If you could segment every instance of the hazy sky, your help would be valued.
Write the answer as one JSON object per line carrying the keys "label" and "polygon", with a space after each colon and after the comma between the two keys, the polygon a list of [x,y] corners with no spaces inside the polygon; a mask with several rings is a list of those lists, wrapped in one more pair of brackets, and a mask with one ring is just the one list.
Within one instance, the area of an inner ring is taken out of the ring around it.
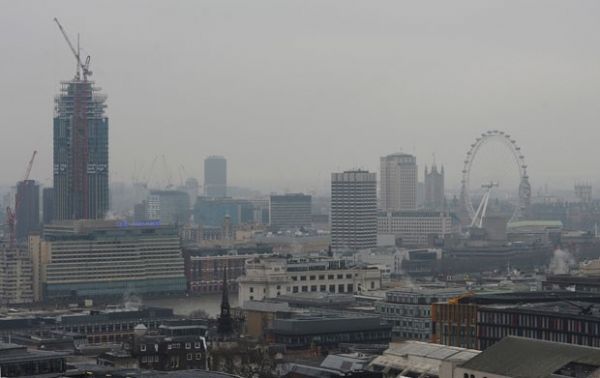
{"label": "hazy sky", "polygon": [[[457,187],[465,151],[480,132],[497,128],[512,133],[524,150],[534,189],[546,184],[570,187],[575,179],[597,182],[600,130],[600,1],[366,1],[334,0],[146,1],[0,1],[0,107],[1,111],[0,184],[12,184],[21,177],[32,150],[40,151],[31,177],[51,184],[53,99],[61,81],[73,77],[75,63],[53,20],[56,15],[73,38],[80,31],[83,48],[90,54],[94,80],[109,97],[111,180],[131,180],[135,165],[148,167],[155,156],[164,154],[177,182],[179,165],[202,182],[202,161],[207,155],[218,154],[228,157],[230,183],[265,190],[327,190],[331,171],[360,167],[378,171],[379,156],[398,151],[416,153],[420,166],[431,162],[433,153],[446,166],[448,187]],[[165,176],[163,167],[158,163],[153,176]]]}

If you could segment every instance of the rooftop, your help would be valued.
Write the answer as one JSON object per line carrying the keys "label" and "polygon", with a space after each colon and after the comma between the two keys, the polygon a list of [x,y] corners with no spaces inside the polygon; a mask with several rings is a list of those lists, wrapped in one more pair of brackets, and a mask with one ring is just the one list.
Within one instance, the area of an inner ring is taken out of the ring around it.
{"label": "rooftop", "polygon": [[[569,364],[578,364],[587,365],[597,371],[600,366],[600,349],[596,348],[518,337],[507,336],[461,366],[464,368],[501,376],[512,377],[544,378],[553,376],[553,374]],[[582,378],[589,375],[581,375]]]}

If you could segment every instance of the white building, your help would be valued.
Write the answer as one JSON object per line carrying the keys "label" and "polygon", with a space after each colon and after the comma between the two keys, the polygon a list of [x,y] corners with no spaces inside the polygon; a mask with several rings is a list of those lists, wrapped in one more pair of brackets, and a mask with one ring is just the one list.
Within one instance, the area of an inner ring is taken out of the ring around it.
{"label": "white building", "polygon": [[288,259],[277,257],[251,259],[246,261],[246,274],[238,279],[239,304],[251,300],[262,300],[266,298],[274,298],[281,295],[291,295],[295,293],[318,292],[324,292],[344,294],[351,294],[364,291],[381,289],[382,273],[377,267],[363,267],[357,266],[346,260],[328,259]]}
{"label": "white building", "polygon": [[404,212],[383,212],[378,214],[377,221],[377,233],[380,235],[393,235],[397,238],[401,238],[404,246],[424,246],[428,244],[429,240],[432,236],[443,238],[459,231],[459,225],[457,219],[453,214],[444,212],[418,211]]}
{"label": "white building", "polygon": [[416,157],[408,154],[397,153],[380,158],[380,208],[385,211],[391,211],[414,210],[417,208],[417,191],[418,173],[416,161]]}
{"label": "white building", "polygon": [[331,243],[333,250],[338,251],[374,248],[377,244],[377,191],[376,174],[365,171],[357,170],[331,174]]}

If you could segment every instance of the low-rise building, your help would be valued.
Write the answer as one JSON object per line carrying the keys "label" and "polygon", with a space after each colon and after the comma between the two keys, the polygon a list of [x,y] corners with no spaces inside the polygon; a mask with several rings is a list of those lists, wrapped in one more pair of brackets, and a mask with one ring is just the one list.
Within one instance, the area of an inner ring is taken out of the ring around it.
{"label": "low-rise building", "polygon": [[382,282],[382,273],[377,267],[365,267],[353,264],[349,261],[337,259],[288,259],[280,257],[272,257],[268,258],[254,258],[246,261],[246,274],[239,278],[238,296],[240,303],[251,300],[261,300],[287,294],[312,292],[353,293],[380,289]]}
{"label": "low-rise building", "polygon": [[18,246],[10,246],[3,243],[0,247],[0,305],[17,304],[29,303],[33,302],[33,282],[32,259],[28,249]]}
{"label": "low-rise building", "polygon": [[393,337],[401,339],[427,341],[431,341],[432,331],[431,304],[438,302],[446,302],[450,299],[465,293],[465,289],[461,288],[428,288],[414,287],[405,289],[394,289],[386,292],[385,300],[380,302],[376,302],[376,311],[393,326]]}
{"label": "low-rise building", "polygon": [[326,350],[337,347],[340,343],[359,344],[387,344],[391,338],[391,326],[386,323],[378,316],[350,313],[313,313],[299,315],[286,319],[275,319],[268,333],[268,341],[281,344],[291,349],[300,349],[319,348]]}
{"label": "low-rise building", "polygon": [[0,343],[0,372],[3,377],[35,377],[46,378],[61,377],[66,370],[66,354],[48,351],[34,350],[29,350],[24,346],[14,344]]}
{"label": "low-rise building", "polygon": [[453,213],[432,211],[396,211],[394,212],[379,212],[377,219],[377,231],[378,235],[394,235],[395,239],[401,239],[402,246],[419,247],[431,245],[433,240],[438,239],[443,239],[459,232],[459,222],[457,218]]}
{"label": "low-rise building", "polygon": [[448,378],[501,377],[505,378],[532,377],[548,378],[553,377],[566,377],[589,378],[597,377],[600,373],[600,349],[512,336],[503,339],[488,349],[462,364],[453,365],[447,362],[448,372],[440,378]]}

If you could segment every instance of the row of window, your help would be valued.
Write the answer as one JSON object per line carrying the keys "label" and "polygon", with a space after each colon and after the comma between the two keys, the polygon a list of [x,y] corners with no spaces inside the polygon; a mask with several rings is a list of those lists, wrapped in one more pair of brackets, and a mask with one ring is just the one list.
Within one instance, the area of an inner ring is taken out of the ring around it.
{"label": "row of window", "polygon": [[[307,279],[312,281],[313,280],[325,280],[325,275],[312,275],[308,276],[291,276],[292,281],[298,281],[298,277],[300,281],[306,281]],[[344,279],[344,274],[340,274],[334,275],[335,274],[330,274],[326,276],[328,280],[332,280],[336,278],[337,276],[337,279]],[[349,274],[345,274],[345,278],[348,279],[352,279],[352,273],[347,273]],[[354,276],[358,276],[357,272]]]}

